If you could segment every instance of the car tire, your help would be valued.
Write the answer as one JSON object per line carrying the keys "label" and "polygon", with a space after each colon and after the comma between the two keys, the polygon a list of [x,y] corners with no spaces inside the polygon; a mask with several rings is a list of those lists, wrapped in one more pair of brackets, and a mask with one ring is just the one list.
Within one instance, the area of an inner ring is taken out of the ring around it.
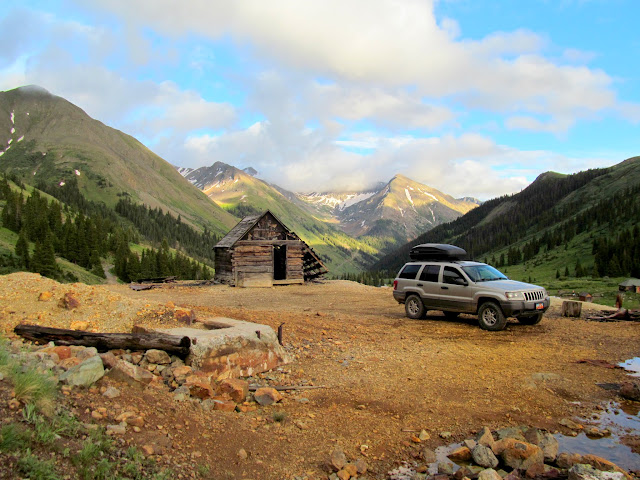
{"label": "car tire", "polygon": [[488,301],[481,305],[478,311],[478,319],[480,328],[490,331],[499,331],[505,328],[507,320],[499,305],[496,302]]}
{"label": "car tire", "polygon": [[424,318],[426,314],[426,310],[423,303],[421,299],[418,295],[409,295],[405,301],[405,310],[407,318],[415,319],[419,319]]}
{"label": "car tire", "polygon": [[521,324],[528,325],[535,325],[540,323],[543,317],[543,313],[538,313],[538,314],[530,316],[525,316],[517,317],[517,319]]}
{"label": "car tire", "polygon": [[443,311],[443,313],[446,319],[449,320],[454,320],[458,319],[459,315],[459,312],[445,311]]}

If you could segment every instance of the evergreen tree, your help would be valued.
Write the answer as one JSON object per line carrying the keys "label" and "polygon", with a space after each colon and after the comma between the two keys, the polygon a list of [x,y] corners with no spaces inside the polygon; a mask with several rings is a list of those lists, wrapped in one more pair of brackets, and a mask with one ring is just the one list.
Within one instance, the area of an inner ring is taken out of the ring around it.
{"label": "evergreen tree", "polygon": [[33,256],[31,260],[31,271],[35,272],[50,278],[55,278],[59,277],[60,271],[57,265],[50,235],[46,235],[44,239],[36,241]]}
{"label": "evergreen tree", "polygon": [[570,273],[567,265],[565,268],[564,276],[567,277],[569,277]]}
{"label": "evergreen tree", "polygon": [[15,247],[15,255],[19,258],[20,262],[20,266],[27,270],[29,269],[30,264],[29,249],[28,244],[24,230],[21,230]]}

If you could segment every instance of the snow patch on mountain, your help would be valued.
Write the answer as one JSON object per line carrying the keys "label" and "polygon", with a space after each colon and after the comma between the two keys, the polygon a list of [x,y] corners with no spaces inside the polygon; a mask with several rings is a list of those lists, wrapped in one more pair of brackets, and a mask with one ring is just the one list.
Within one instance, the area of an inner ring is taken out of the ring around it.
{"label": "snow patch on mountain", "polygon": [[407,198],[410,204],[413,206],[413,201],[411,196],[407,188],[404,189]]}

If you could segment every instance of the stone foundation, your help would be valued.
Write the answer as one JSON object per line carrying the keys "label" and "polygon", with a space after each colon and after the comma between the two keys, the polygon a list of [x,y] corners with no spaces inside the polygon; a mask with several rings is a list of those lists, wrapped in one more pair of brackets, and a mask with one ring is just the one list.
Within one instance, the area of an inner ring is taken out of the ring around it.
{"label": "stone foundation", "polygon": [[219,317],[202,321],[203,324],[213,326],[212,330],[204,330],[192,328],[178,328],[162,330],[168,334],[191,337],[192,342],[190,353],[185,362],[194,369],[209,374],[213,379],[220,380],[228,378],[245,377],[276,368],[291,361],[290,357],[278,342],[277,336],[271,327],[264,325],[226,318]]}

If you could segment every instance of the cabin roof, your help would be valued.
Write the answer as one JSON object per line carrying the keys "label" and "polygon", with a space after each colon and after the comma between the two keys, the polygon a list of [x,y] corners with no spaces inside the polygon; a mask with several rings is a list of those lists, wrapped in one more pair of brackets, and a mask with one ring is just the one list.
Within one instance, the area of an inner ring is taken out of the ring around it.
{"label": "cabin roof", "polygon": [[229,231],[227,235],[220,240],[215,246],[217,248],[231,248],[249,232],[258,222],[262,218],[268,214],[272,215],[279,224],[289,233],[291,233],[289,229],[271,212],[268,210],[261,214],[244,217],[236,226]]}
{"label": "cabin roof", "polygon": [[640,286],[640,279],[634,278],[630,278],[620,283],[619,286],[625,287],[636,286]]}

